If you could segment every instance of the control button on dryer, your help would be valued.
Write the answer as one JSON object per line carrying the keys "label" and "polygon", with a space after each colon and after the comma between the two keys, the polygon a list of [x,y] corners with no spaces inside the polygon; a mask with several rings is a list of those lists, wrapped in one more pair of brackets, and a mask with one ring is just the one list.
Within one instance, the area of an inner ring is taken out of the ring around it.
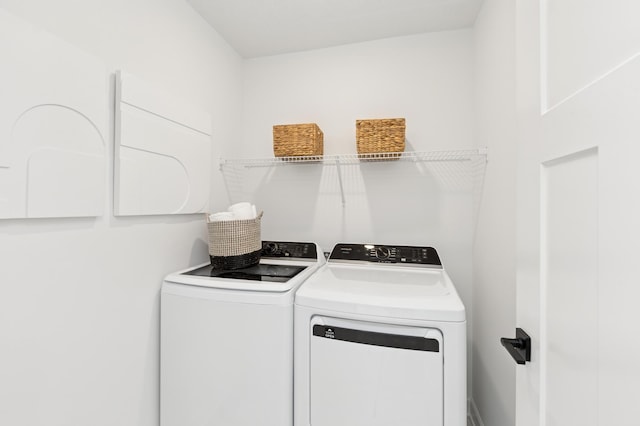
{"label": "control button on dryer", "polygon": [[377,247],[375,253],[377,258],[382,260],[387,259],[389,258],[390,254],[390,252],[388,248],[383,246],[379,247]]}

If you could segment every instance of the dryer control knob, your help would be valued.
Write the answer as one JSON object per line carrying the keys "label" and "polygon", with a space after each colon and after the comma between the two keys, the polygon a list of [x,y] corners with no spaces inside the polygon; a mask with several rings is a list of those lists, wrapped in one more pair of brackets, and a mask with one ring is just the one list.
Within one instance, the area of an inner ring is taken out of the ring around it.
{"label": "dryer control knob", "polygon": [[390,255],[390,250],[386,247],[382,246],[380,247],[376,247],[375,253],[377,258],[383,260],[384,260],[388,259]]}

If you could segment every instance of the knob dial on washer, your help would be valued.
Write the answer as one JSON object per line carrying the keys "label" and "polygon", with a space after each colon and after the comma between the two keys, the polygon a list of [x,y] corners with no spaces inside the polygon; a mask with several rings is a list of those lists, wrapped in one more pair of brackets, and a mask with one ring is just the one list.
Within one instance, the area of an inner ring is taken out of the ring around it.
{"label": "knob dial on washer", "polygon": [[265,244],[264,250],[266,254],[270,254],[272,255],[277,253],[279,249],[278,244],[273,242],[272,242]]}

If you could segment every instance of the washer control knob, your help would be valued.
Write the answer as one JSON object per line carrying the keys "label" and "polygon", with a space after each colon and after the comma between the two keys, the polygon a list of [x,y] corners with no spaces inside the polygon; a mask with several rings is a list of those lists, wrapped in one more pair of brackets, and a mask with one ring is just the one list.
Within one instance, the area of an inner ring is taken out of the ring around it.
{"label": "washer control knob", "polygon": [[270,243],[265,244],[264,250],[265,254],[270,255],[272,255],[278,253],[279,248],[277,243],[273,242],[268,242]]}
{"label": "washer control knob", "polygon": [[390,254],[390,250],[386,247],[382,246],[378,247],[376,247],[375,252],[377,258],[381,260],[385,260],[389,258]]}

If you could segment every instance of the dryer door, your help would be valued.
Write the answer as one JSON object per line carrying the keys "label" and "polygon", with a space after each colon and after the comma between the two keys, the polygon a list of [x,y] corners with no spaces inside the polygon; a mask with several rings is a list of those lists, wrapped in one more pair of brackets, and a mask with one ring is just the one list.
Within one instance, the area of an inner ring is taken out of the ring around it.
{"label": "dryer door", "polygon": [[310,413],[312,426],[336,426],[443,425],[443,334],[437,329],[391,325],[315,316],[312,320],[310,330]]}

